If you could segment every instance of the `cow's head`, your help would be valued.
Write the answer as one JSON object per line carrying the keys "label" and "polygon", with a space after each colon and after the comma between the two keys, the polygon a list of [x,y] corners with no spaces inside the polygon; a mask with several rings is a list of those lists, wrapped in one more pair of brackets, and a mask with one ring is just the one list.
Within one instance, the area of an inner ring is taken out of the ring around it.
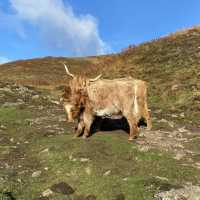
{"label": "cow's head", "polygon": [[70,122],[74,122],[74,120],[78,118],[80,114],[80,109],[76,108],[74,105],[69,102],[63,102],[63,104],[65,111],[67,115],[67,121]]}
{"label": "cow's head", "polygon": [[68,76],[69,75],[71,78],[70,82],[69,80],[70,96],[69,94],[70,103],[75,108],[80,110],[84,104],[87,98],[87,86],[91,83],[96,81],[100,79],[102,75],[101,74],[96,77],[92,79],[87,78],[83,76],[78,76],[71,73],[69,71],[68,67],[64,64],[65,69]]}

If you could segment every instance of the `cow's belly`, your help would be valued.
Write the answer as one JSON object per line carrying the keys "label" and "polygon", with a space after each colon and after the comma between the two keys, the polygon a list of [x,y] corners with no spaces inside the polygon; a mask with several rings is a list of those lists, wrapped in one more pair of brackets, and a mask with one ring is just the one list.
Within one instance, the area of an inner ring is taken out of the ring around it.
{"label": "cow's belly", "polygon": [[96,109],[95,112],[96,116],[105,117],[111,117],[116,115],[120,115],[121,114],[120,110],[119,110],[115,107],[108,107],[106,108],[100,109]]}

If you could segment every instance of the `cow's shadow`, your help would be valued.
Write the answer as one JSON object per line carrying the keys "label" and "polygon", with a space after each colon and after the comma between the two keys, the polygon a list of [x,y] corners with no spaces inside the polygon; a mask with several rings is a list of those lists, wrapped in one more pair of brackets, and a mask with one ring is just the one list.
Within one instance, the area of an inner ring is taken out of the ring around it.
{"label": "cow's shadow", "polygon": [[[129,125],[126,118],[124,117],[118,119],[104,118],[99,117],[95,117],[95,119],[91,127],[91,131],[90,129],[91,134],[93,134],[99,131],[109,131],[122,130],[126,132],[127,133],[129,133]],[[142,126],[146,126],[146,123],[144,119],[143,118],[139,121],[138,126],[138,127]]]}

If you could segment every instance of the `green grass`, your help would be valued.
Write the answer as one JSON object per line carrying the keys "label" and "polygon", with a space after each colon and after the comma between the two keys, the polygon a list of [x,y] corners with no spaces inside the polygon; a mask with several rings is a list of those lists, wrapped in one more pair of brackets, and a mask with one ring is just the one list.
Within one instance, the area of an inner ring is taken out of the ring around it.
{"label": "green grass", "polygon": [[[28,156],[21,163],[23,167],[17,172],[29,169],[27,173],[21,175],[17,174],[14,177],[10,177],[8,181],[9,185],[12,189],[13,195],[19,199],[35,199],[45,190],[55,184],[64,181],[71,185],[76,191],[76,195],[82,195],[86,196],[90,194],[96,195],[98,200],[105,200],[115,199],[117,195],[123,194],[127,200],[135,199],[140,200],[153,199],[154,192],[160,189],[178,187],[186,182],[191,182],[194,184],[199,184],[200,176],[199,170],[182,166],[175,160],[165,153],[154,150],[145,153],[139,152],[135,144],[129,142],[122,136],[115,135],[109,136],[96,134],[90,139],[86,140],[78,139],[72,139],[72,135],[62,135],[48,138],[40,137],[30,144],[26,145],[20,147],[22,153],[24,150]],[[41,176],[36,178],[31,177],[32,171],[41,170],[42,172]],[[52,199],[65,199],[66,197],[61,194],[55,194]],[[169,178],[169,182],[157,179],[156,176]],[[89,158],[89,162],[81,162],[80,158]],[[24,183],[16,183],[18,178],[22,179]],[[109,175],[105,176],[103,174],[109,170],[111,171]],[[49,152],[41,152],[48,148]],[[76,161],[69,159],[71,155]],[[90,175],[86,172],[90,168]],[[48,166],[48,171],[43,169]],[[8,175],[8,171],[3,172]],[[127,180],[122,179],[127,178]]]}

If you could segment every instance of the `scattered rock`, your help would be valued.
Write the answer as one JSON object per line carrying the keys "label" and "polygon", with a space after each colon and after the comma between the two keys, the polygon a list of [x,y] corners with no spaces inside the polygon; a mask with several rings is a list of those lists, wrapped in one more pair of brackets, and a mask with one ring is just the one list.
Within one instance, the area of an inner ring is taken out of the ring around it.
{"label": "scattered rock", "polygon": [[44,197],[48,197],[53,194],[53,191],[50,189],[45,190],[43,193],[42,191],[42,196]]}
{"label": "scattered rock", "polygon": [[178,115],[174,114],[172,114],[171,117],[176,118],[178,118]]}
{"label": "scattered rock", "polygon": [[103,176],[107,176],[110,175],[111,171],[112,170],[110,170],[106,171],[103,175]]}
{"label": "scattered rock", "polygon": [[64,182],[60,182],[60,183],[52,185],[50,189],[54,192],[59,193],[61,193],[65,195],[69,195],[74,193],[75,191],[71,186]]}
{"label": "scattered rock", "polygon": [[6,130],[7,129],[6,126],[2,125],[0,127],[1,130]]}
{"label": "scattered rock", "polygon": [[161,192],[155,195],[154,197],[158,200],[200,200],[200,187],[198,186],[185,186],[184,188],[178,189],[172,189],[169,191]]}
{"label": "scattered rock", "polygon": [[176,91],[179,87],[179,85],[177,84],[175,84],[171,86],[171,90],[174,91]]}
{"label": "scattered rock", "polygon": [[182,127],[177,130],[182,133],[187,132],[187,128],[186,130],[185,127]]}
{"label": "scattered rock", "polygon": [[42,172],[40,171],[36,171],[32,173],[32,177],[35,177],[33,178],[38,177],[40,176]]}
{"label": "scattered rock", "polygon": [[160,121],[159,119],[158,122],[167,123],[169,122],[165,119],[163,117]]}
{"label": "scattered rock", "polygon": [[174,159],[179,160],[181,160],[184,156],[185,158],[186,154],[182,152],[178,152],[174,157]]}
{"label": "scattered rock", "polygon": [[39,153],[45,153],[49,152],[49,149],[47,148],[43,150]]}
{"label": "scattered rock", "polygon": [[146,145],[138,145],[138,150],[141,152],[147,152],[152,148],[150,146]]}
{"label": "scattered rock", "polygon": [[165,177],[156,176],[155,178],[163,181],[169,181],[169,179]]}
{"label": "scattered rock", "polygon": [[186,114],[182,113],[181,112],[180,117],[184,118],[186,116],[184,115]]}
{"label": "scattered rock", "polygon": [[86,174],[91,175],[92,172],[90,167],[86,167],[85,170]]}
{"label": "scattered rock", "polygon": [[52,105],[53,104],[60,105],[60,102],[58,101],[51,100]]}
{"label": "scattered rock", "polygon": [[34,95],[33,97],[32,95],[32,100],[36,100],[40,98],[40,96],[38,95]]}
{"label": "scattered rock", "polygon": [[87,158],[80,158],[80,162],[88,162],[90,160]]}

